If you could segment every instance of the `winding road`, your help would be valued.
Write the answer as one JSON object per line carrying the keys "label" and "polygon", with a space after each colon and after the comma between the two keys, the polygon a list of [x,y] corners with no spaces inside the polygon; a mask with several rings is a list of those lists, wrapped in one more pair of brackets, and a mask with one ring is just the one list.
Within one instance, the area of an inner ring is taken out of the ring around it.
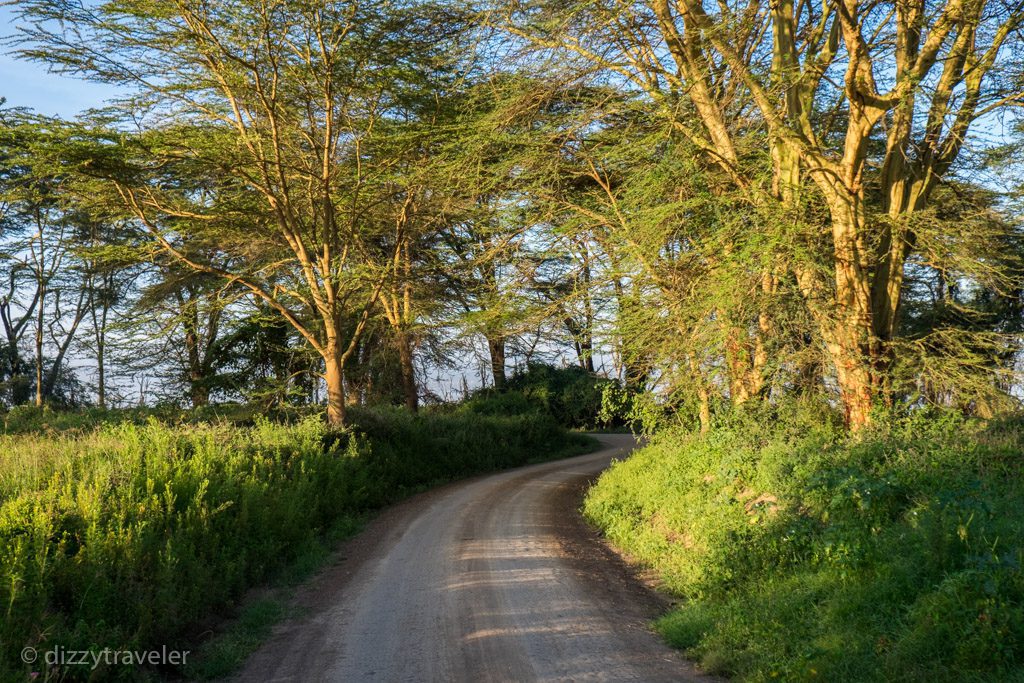
{"label": "winding road", "polygon": [[340,549],[336,562],[300,590],[296,599],[302,616],[281,624],[270,639],[249,659],[238,681],[385,681],[389,682],[470,681],[709,681],[649,630],[649,621],[665,609],[665,601],[637,580],[632,571],[583,522],[578,511],[583,488],[615,458],[634,448],[633,438],[622,435],[599,436],[603,446],[599,452],[564,460],[525,467],[440,487],[388,509]]}

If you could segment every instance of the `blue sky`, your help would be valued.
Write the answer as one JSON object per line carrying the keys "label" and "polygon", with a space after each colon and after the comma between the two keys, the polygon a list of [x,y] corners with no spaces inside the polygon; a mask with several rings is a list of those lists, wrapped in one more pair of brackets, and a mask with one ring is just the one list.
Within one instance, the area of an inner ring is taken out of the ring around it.
{"label": "blue sky", "polygon": [[[114,89],[103,84],[93,83],[49,73],[45,65],[20,61],[7,54],[8,48],[0,50],[0,97],[6,98],[8,107],[28,107],[41,114],[69,118],[86,109],[102,105],[104,101],[115,94]],[[9,36],[15,32],[14,8],[0,5],[0,35]]]}

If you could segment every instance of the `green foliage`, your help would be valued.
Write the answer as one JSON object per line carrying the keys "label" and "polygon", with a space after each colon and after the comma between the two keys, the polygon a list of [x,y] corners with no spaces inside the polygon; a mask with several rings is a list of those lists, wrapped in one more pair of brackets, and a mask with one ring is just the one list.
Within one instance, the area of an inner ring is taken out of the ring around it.
{"label": "green foliage", "polygon": [[465,405],[465,409],[482,415],[517,415],[538,413],[550,416],[556,423],[566,427],[587,429],[617,427],[624,424],[624,415],[605,399],[605,392],[618,386],[617,382],[599,376],[578,366],[559,367],[538,363],[530,364],[525,372],[518,373],[508,380],[504,390],[486,389],[477,392]]}
{"label": "green foliage", "polygon": [[[251,425],[256,415],[267,414],[256,406],[234,403],[222,403],[184,411],[174,405],[163,405],[125,409],[106,409],[94,407],[71,410],[55,410],[48,406],[38,408],[32,405],[15,406],[5,413],[0,413],[0,434],[16,434],[82,432],[93,430],[104,425],[129,423],[140,426],[154,418],[162,423],[178,425],[194,425],[214,421],[247,424]],[[318,409],[314,406],[303,411],[296,409],[289,412],[280,410],[270,414],[275,421],[292,421],[311,414]]]}
{"label": "green foliage", "polygon": [[1024,426],[1019,418],[989,423],[925,411],[902,416],[878,416],[878,426],[854,438],[845,434],[827,408],[801,406],[734,413],[704,439],[678,429],[657,435],[650,445],[606,473],[588,495],[585,513],[619,545],[660,572],[668,588],[687,598],[683,605],[658,623],[669,642],[688,651],[710,669],[748,680],[1019,680],[1024,662],[1024,580],[1021,573],[1024,500],[1019,485]]}
{"label": "green foliage", "polygon": [[565,454],[584,452],[592,442],[589,437],[568,433],[549,417],[527,414],[501,416],[476,414],[471,411],[440,412],[414,414],[398,408],[352,409],[352,418],[358,430],[367,436],[372,451],[359,475],[364,478],[369,505],[374,506],[390,502],[395,497],[375,482],[386,481],[402,490],[410,490],[451,478],[455,474],[465,475],[522,464],[554,452]]}
{"label": "green foliage", "polygon": [[689,415],[682,406],[668,404],[650,392],[641,391],[613,382],[603,385],[601,408],[598,418],[600,423],[614,425],[622,424],[627,426],[635,433],[647,435],[655,433],[658,429],[665,428],[678,423],[679,418]]}
{"label": "green foliage", "polygon": [[232,623],[227,631],[204,643],[187,668],[188,678],[196,680],[211,680],[228,676],[235,672],[244,662],[246,657],[256,650],[263,641],[271,634],[273,626],[288,614],[285,604],[281,601],[271,598],[263,598],[243,607],[236,621]]}
{"label": "green foliage", "polygon": [[[542,455],[586,450],[588,439],[562,431],[550,418],[528,415],[505,418],[462,413],[414,417],[398,411],[360,411],[354,431],[329,431],[317,415],[286,425],[256,417],[248,427],[226,424],[169,425],[151,418],[141,426],[130,420],[89,430],[75,429],[57,434],[0,435],[0,610],[0,680],[11,680],[28,673],[18,660],[22,647],[143,649],[187,645],[200,633],[195,627],[234,604],[246,588],[315,553],[333,529],[348,528],[367,510],[390,502],[429,483],[499,467],[513,466]],[[122,670],[103,670],[94,674],[104,679],[130,675]],[[89,673],[71,668],[66,673],[73,677]]]}

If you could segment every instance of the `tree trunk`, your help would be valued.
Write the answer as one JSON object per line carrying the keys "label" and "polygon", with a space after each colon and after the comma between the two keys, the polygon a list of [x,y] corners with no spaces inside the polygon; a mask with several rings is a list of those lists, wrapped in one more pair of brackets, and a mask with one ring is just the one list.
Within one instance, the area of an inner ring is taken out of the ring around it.
{"label": "tree trunk", "polygon": [[700,425],[700,433],[703,435],[708,433],[711,428],[711,415],[710,400],[711,396],[704,377],[698,364],[692,357],[688,357],[688,362],[696,387],[698,399],[698,414]]}
{"label": "tree trunk", "polygon": [[202,384],[202,376],[198,377],[194,375],[191,378],[190,397],[193,408],[206,407],[209,403],[209,388]]}
{"label": "tree trunk", "polygon": [[768,360],[768,356],[764,340],[770,332],[768,317],[763,313],[758,316],[758,326],[755,332],[749,333],[739,326],[735,325],[731,326],[726,334],[725,357],[729,377],[730,399],[733,405],[741,405],[753,398],[762,396],[765,388],[765,370]]}
{"label": "tree trunk", "polygon": [[326,348],[326,352],[324,356],[325,364],[325,372],[324,377],[327,390],[327,421],[330,426],[341,427],[345,425],[346,417],[346,407],[344,379],[344,366],[341,355],[336,343],[329,343]]}
{"label": "tree trunk", "polygon": [[735,407],[744,404],[750,397],[747,385],[747,376],[750,370],[748,354],[741,336],[745,333],[737,326],[733,325],[729,329],[726,336],[725,353],[725,360],[728,371],[730,400]]}
{"label": "tree trunk", "polygon": [[583,332],[584,336],[580,343],[581,353],[581,360],[583,369],[590,373],[595,373],[595,367],[593,357],[593,341],[589,328]]}
{"label": "tree trunk", "polygon": [[[204,384],[207,378],[201,353],[198,326],[198,319],[197,304],[194,298],[182,304],[183,323],[185,334],[186,358],[188,366],[189,394],[193,409],[208,406],[209,398],[209,388]],[[178,301],[182,301],[181,296]]]}
{"label": "tree trunk", "polygon": [[852,431],[856,431],[870,423],[870,413],[877,395],[876,388],[873,381],[870,363],[866,362],[857,334],[858,330],[839,325],[826,345],[836,370],[836,377],[844,410],[846,424]]}
{"label": "tree trunk", "polygon": [[98,398],[98,404],[101,409],[106,409],[105,374],[105,341],[101,338],[97,346]]}
{"label": "tree trunk", "polygon": [[[44,393],[48,396],[52,395],[59,377],[59,373],[61,369],[68,350],[76,335],[81,322],[84,318],[86,311],[85,291],[83,290],[79,296],[74,320],[63,341],[59,346],[53,360],[50,370],[45,379]],[[59,303],[57,308],[59,312]]]}
{"label": "tree trunk", "polygon": [[864,231],[864,218],[859,196],[848,196],[840,189],[829,200],[834,246],[836,321],[825,333],[826,347],[834,364],[847,424],[851,430],[855,431],[869,424],[871,408],[878,398],[878,385],[874,370],[881,360],[880,343],[874,333],[873,308],[869,268],[866,250],[862,242]]}
{"label": "tree trunk", "polygon": [[40,285],[39,306],[37,312],[37,316],[35,336],[35,379],[36,383],[35,402],[35,407],[43,407],[43,379],[43,335],[44,315],[45,293],[45,285]]}
{"label": "tree trunk", "polygon": [[415,375],[414,354],[410,334],[403,330],[398,332],[398,339],[400,362],[404,396],[406,408],[413,412],[418,412],[418,389]]}
{"label": "tree trunk", "polygon": [[590,252],[585,242],[582,246],[583,265],[582,270],[582,280],[584,303],[584,321],[580,343],[583,352],[582,356],[584,369],[592,374],[596,371],[593,358],[594,342],[594,307],[591,295],[592,283],[592,275],[590,265]]}
{"label": "tree trunk", "polygon": [[699,402],[700,434],[705,435],[710,431],[711,427],[710,398],[709,392],[703,386],[698,390]]}
{"label": "tree trunk", "polygon": [[507,382],[505,364],[506,360],[505,355],[505,340],[503,336],[488,336],[487,341],[490,358],[490,362],[494,387],[499,390],[504,389]]}

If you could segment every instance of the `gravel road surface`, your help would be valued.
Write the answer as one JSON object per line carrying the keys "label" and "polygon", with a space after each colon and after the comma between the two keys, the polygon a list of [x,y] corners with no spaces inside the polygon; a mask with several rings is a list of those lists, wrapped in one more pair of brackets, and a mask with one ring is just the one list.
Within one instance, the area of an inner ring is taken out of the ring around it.
{"label": "gravel road surface", "polygon": [[436,488],[388,509],[340,549],[334,563],[299,591],[296,600],[301,617],[282,623],[237,677],[241,681],[381,681],[394,682],[469,681],[709,681],[649,630],[649,621],[666,609],[665,599],[646,587],[582,520],[578,511],[584,487],[616,457],[622,457],[635,445],[631,436],[599,436],[604,448],[589,455],[517,469]]}

